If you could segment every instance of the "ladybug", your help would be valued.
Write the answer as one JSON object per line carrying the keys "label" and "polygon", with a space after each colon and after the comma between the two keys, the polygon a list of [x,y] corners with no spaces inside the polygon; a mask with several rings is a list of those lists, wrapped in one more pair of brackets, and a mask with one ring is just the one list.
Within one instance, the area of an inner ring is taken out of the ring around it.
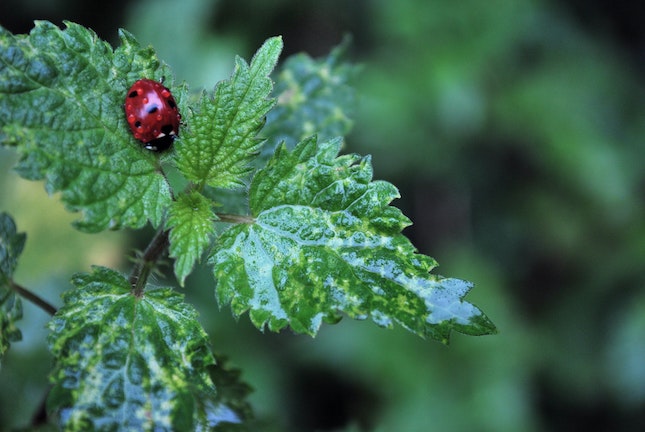
{"label": "ladybug", "polygon": [[154,151],[163,151],[169,148],[178,134],[181,116],[174,98],[169,89],[158,82],[150,79],[140,79],[133,84],[127,94],[124,107],[127,121],[131,131],[135,138],[143,143],[144,148]]}

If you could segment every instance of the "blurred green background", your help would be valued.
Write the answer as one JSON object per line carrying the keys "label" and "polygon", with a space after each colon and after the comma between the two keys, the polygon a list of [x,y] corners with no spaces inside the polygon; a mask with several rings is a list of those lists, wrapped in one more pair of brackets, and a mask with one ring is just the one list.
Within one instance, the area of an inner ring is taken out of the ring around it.
{"label": "blurred green background", "polygon": [[[0,24],[17,34],[30,31],[33,19],[71,20],[94,29],[102,38],[117,44],[117,27],[125,27],[157,52],[193,90],[212,86],[231,71],[234,53],[249,58],[267,36],[284,35],[285,56],[301,51],[323,56],[349,32],[353,37],[350,59],[363,65],[357,84],[359,102],[354,129],[347,141],[347,151],[373,155],[375,177],[395,183],[403,196],[395,203],[416,223],[405,231],[421,251],[440,261],[439,274],[471,280],[476,286],[466,299],[481,307],[500,328],[497,336],[469,337],[454,333],[450,348],[419,339],[401,329],[383,330],[368,322],[343,321],[338,325],[324,327],[317,338],[257,332],[246,316],[235,322],[227,308],[217,309],[209,274],[201,270],[187,280],[186,296],[198,307],[216,352],[226,354],[255,390],[251,398],[261,431],[563,431],[578,430],[645,431],[645,174],[643,167],[645,132],[645,6],[642,2],[502,0],[423,1],[406,0],[310,1],[216,0],[87,2],[68,0],[3,0],[0,4]],[[3,149],[0,154],[0,210],[10,212],[29,239],[16,279],[58,305],[72,273],[99,264],[129,269],[123,255],[145,244],[148,234],[112,233],[90,236],[74,232],[69,223],[73,219],[56,199],[47,198],[40,183],[27,183],[10,170],[16,155]],[[45,313],[25,304],[24,341],[13,345],[0,370],[0,429],[27,424],[44,393],[50,360],[45,349]]]}

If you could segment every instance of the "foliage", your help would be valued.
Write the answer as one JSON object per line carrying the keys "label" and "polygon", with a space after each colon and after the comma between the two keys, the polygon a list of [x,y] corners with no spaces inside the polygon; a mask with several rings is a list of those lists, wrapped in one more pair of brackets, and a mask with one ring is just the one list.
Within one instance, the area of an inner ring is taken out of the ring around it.
{"label": "foliage", "polygon": [[50,323],[51,334],[49,344],[56,361],[52,375],[54,386],[49,395],[50,408],[59,414],[61,425],[68,430],[131,429],[206,430],[223,422],[238,423],[242,420],[233,410],[219,401],[218,392],[209,376],[209,368],[215,365],[215,360],[210,351],[208,337],[196,319],[196,311],[184,302],[181,295],[169,288],[148,290],[142,299],[133,295],[128,281],[120,273],[104,268],[95,268],[91,274],[77,274],[72,281],[75,288],[64,295],[65,304]]}
{"label": "foliage", "polygon": [[[103,267],[73,276],[73,288],[63,295],[64,304],[50,323],[49,347],[54,357],[48,408],[66,430],[127,428],[144,429],[189,429],[228,428],[247,419],[246,387],[234,372],[218,369],[195,310],[170,288],[154,289],[147,282],[167,248],[180,286],[206,252],[216,280],[216,297],[221,305],[230,303],[236,316],[248,311],[254,325],[276,331],[288,326],[297,333],[317,334],[321,322],[337,322],[342,314],[359,319],[369,318],[385,328],[395,323],[412,332],[447,344],[452,330],[475,335],[495,333],[495,326],[479,309],[462,299],[472,287],[469,282],[430,274],[437,262],[420,253],[400,231],[411,223],[391,202],[400,195],[391,183],[372,180],[371,158],[339,154],[342,139],[330,136],[349,131],[352,93],[346,85],[353,68],[339,64],[340,50],[320,62],[301,55],[286,62],[274,90],[271,75],[283,47],[280,37],[268,38],[249,63],[238,57],[231,76],[190,104],[186,85],[173,85],[170,70],[159,61],[152,49],[141,47],[131,34],[120,30],[121,45],[114,50],[83,26],[67,22],[62,30],[48,22],[38,22],[29,35],[14,35],[0,28],[0,143],[15,148],[21,156],[15,170],[27,180],[43,180],[50,195],[58,191],[67,208],[82,215],[74,226],[86,232],[153,226],[158,232],[136,261],[129,277]],[[184,123],[172,150],[161,155],[147,151],[130,135],[122,111],[123,97],[131,82],[143,77],[161,80],[175,92]],[[3,254],[9,257],[3,272],[3,292],[15,296],[6,286],[24,241],[10,220],[4,220]],[[12,320],[18,317],[12,298],[3,297],[3,343],[17,339]],[[293,151],[281,144],[267,161],[257,154],[266,138],[290,141]],[[277,112],[266,131],[260,131],[277,99]],[[249,203],[244,213],[234,213],[243,201]],[[324,139],[306,136],[319,131]]]}
{"label": "foliage", "polygon": [[466,282],[436,277],[427,273],[437,264],[430,258],[419,254],[400,232],[410,221],[389,203],[399,195],[397,189],[388,182],[373,182],[369,159],[350,155],[336,157],[340,147],[340,139],[317,145],[315,138],[301,142],[290,154],[280,146],[266,168],[258,172],[250,186],[250,207],[255,220],[252,224],[241,224],[223,234],[217,252],[212,256],[220,303],[232,302],[234,313],[239,314],[250,309],[251,319],[260,328],[267,322],[270,330],[278,330],[289,324],[295,331],[316,334],[321,323],[339,321],[339,310],[354,318],[370,318],[380,325],[389,327],[395,321],[414,333],[447,342],[451,328],[474,334],[486,334],[494,327],[481,312],[461,299],[471,287]]}
{"label": "foliage", "polygon": [[71,211],[82,211],[82,219],[77,222],[77,228],[90,232],[128,227],[141,229],[149,219],[157,227],[161,222],[164,210],[171,202],[170,187],[157,169],[158,159],[152,154],[147,154],[131,144],[132,138],[124,124],[122,105],[127,86],[142,76],[158,79],[170,73],[159,64],[151,49],[140,47],[129,33],[120,31],[122,45],[115,50],[79,25],[68,23],[68,28],[63,32],[49,22],[38,22],[30,35],[11,35],[6,29],[0,29],[0,41],[3,79],[0,84],[3,145],[17,146],[22,158],[16,168],[20,175],[31,180],[45,179],[47,193],[62,192],[61,198]]}
{"label": "foliage", "polygon": [[5,213],[0,213],[0,361],[12,342],[20,341],[22,336],[20,331],[16,326],[15,322],[22,317],[22,306],[20,298],[17,297],[16,293],[12,288],[12,279],[19,256],[23,249],[27,236],[23,233],[17,233],[15,223],[9,215]]}
{"label": "foliage", "polygon": [[355,89],[351,84],[358,72],[358,67],[342,60],[352,39],[347,36],[340,45],[334,48],[328,56],[320,59],[314,59],[302,52],[288,58],[278,76],[275,91],[278,97],[275,108],[268,113],[267,122],[264,133],[268,141],[262,148],[262,153],[258,163],[266,162],[279,144],[284,143],[288,148],[292,148],[299,142],[316,133],[319,140],[323,141],[347,135],[352,128],[356,98]]}

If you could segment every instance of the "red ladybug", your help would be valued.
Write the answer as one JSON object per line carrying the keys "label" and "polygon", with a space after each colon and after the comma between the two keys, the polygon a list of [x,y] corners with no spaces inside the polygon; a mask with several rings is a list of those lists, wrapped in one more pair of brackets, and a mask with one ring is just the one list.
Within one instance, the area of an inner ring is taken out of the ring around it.
{"label": "red ladybug", "polygon": [[158,82],[150,79],[140,79],[134,83],[128,92],[125,101],[125,113],[128,124],[135,138],[143,143],[145,148],[154,151],[163,151],[169,148],[178,134],[181,116],[174,98],[169,89]]}

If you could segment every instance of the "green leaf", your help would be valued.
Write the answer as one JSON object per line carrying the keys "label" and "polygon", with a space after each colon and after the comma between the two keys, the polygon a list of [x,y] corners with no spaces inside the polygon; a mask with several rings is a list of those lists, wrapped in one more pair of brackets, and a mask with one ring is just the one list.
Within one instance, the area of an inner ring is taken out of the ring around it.
{"label": "green leaf", "polygon": [[261,141],[256,135],[264,123],[265,116],[274,104],[274,100],[268,98],[272,88],[272,80],[268,77],[275,66],[282,48],[282,40],[279,36],[267,40],[254,56],[249,67],[245,61],[238,57],[231,78],[218,84],[215,89],[214,96],[203,94],[195,113],[191,118],[190,126],[176,144],[176,164],[187,179],[201,185],[209,185],[215,187],[230,188],[243,185],[248,176],[250,169],[249,165],[259,147]]}
{"label": "green leaf", "polygon": [[420,254],[400,231],[411,222],[397,209],[389,204],[399,193],[391,183],[373,180],[369,159],[351,155],[337,156],[341,143],[340,139],[317,145],[315,138],[301,142],[291,153],[283,146],[253,180],[250,191],[251,209],[256,218],[254,223],[234,226],[223,234],[211,259],[218,282],[217,293],[220,304],[230,303],[236,316],[248,311],[252,322],[261,329],[266,325],[276,331],[288,325],[297,332],[315,334],[322,322],[336,322],[342,313],[357,319],[370,318],[379,325],[389,327],[396,322],[416,334],[447,343],[451,330],[472,334],[486,334],[495,332],[495,327],[478,308],[462,300],[471,287],[470,283],[455,279],[448,279],[428,273],[436,264],[432,258]]}
{"label": "green leaf", "polygon": [[197,321],[197,312],[183,301],[183,297],[169,288],[150,290],[140,299],[132,295],[127,281],[121,274],[109,269],[96,267],[91,274],[76,274],[73,281],[76,288],[63,295],[65,303],[49,324],[51,334],[48,341],[55,360],[55,366],[51,376],[53,387],[48,398],[48,408],[57,414],[64,430],[206,430],[219,424],[241,422],[241,416],[220,400],[220,396],[210,377],[210,370],[215,363],[206,334]]}
{"label": "green leaf", "polygon": [[82,211],[82,218],[75,223],[79,229],[94,232],[108,228],[141,227],[149,220],[156,226],[161,222],[165,208],[171,199],[169,186],[158,168],[158,156],[142,148],[129,131],[123,111],[123,102],[128,88],[135,80],[145,77],[157,79],[171,74],[161,66],[151,48],[142,48],[129,33],[120,30],[121,46],[114,50],[91,31],[79,25],[67,22],[64,31],[49,22],[39,21],[29,35],[14,35],[0,27],[0,144],[17,146],[22,156],[16,170],[24,177],[33,180],[45,179],[45,188],[51,194],[60,190],[62,200],[71,211]]}
{"label": "green leaf", "polygon": [[[247,400],[248,395],[252,392],[252,388],[248,384],[241,380],[241,370],[231,367],[227,364],[228,360],[223,356],[218,355],[216,358],[216,365],[210,368],[210,375],[218,392],[219,401],[240,415],[242,419],[247,420],[251,419],[253,415],[251,406]],[[239,424],[228,423],[231,430],[236,431],[240,430]]]}
{"label": "green leaf", "polygon": [[16,321],[22,318],[22,307],[21,300],[11,288],[12,278],[17,264],[17,260],[23,250],[26,239],[25,233],[17,233],[15,222],[9,215],[4,212],[0,214],[0,361],[9,348],[11,342],[15,342],[21,340],[22,336],[20,331],[15,325]]}
{"label": "green leaf", "polygon": [[314,134],[322,141],[346,135],[351,131],[356,103],[356,92],[351,84],[357,73],[358,67],[343,61],[351,39],[347,36],[339,46],[335,47],[326,58],[314,59],[304,53],[291,56],[285,61],[276,77],[274,92],[277,98],[277,103],[267,116],[267,123],[262,133],[270,140],[262,147],[261,160],[265,162],[270,158],[279,143],[284,142],[290,150],[300,141]]}
{"label": "green leaf", "polygon": [[187,194],[180,195],[170,208],[167,226],[170,230],[169,238],[170,244],[169,252],[171,257],[175,259],[174,270],[179,282],[183,286],[185,279],[193,269],[195,262],[199,260],[208,246],[215,231],[214,222],[217,218],[213,213],[212,202],[194,190]]}

